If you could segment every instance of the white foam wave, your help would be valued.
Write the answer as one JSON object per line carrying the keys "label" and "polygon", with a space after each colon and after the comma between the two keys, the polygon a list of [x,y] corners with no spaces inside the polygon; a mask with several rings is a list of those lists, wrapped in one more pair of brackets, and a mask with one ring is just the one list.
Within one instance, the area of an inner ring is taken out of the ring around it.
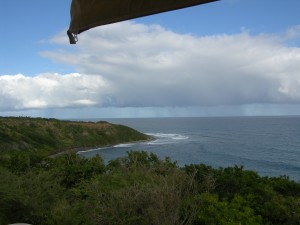
{"label": "white foam wave", "polygon": [[188,136],[180,135],[182,134],[166,133],[147,133],[147,134],[156,138],[156,139],[147,143],[150,145],[160,145],[167,144],[178,143],[180,141],[185,140],[189,138]]}
{"label": "white foam wave", "polygon": [[177,142],[173,142],[159,141],[153,141],[146,144],[151,145],[164,145],[176,143]]}
{"label": "white foam wave", "polygon": [[103,148],[98,148],[86,150],[82,150],[77,152],[78,154],[83,153],[97,151],[103,149],[105,149],[105,147],[101,147]]}
{"label": "white foam wave", "polygon": [[185,140],[189,138],[189,137],[181,135],[179,135],[174,137],[171,139],[178,140]]}
{"label": "white foam wave", "polygon": [[171,139],[176,140],[182,140],[187,139],[190,137],[179,134],[167,133],[147,133],[148,135],[153,136],[159,138]]}
{"label": "white foam wave", "polygon": [[125,144],[120,144],[113,146],[116,147],[121,148],[124,147],[122,148],[127,147],[131,147],[135,144],[131,143],[123,143]]}

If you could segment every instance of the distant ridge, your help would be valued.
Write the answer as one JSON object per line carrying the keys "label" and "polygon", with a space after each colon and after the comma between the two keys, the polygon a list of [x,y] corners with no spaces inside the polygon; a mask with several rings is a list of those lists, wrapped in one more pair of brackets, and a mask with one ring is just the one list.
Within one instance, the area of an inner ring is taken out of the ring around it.
{"label": "distant ridge", "polygon": [[0,117],[0,151],[34,150],[45,150],[50,154],[58,153],[66,150],[80,148],[92,148],[138,141],[148,140],[149,136],[139,132],[129,127],[122,125],[112,124],[104,121],[94,122],[84,122],[66,121],[54,119],[22,117]]}

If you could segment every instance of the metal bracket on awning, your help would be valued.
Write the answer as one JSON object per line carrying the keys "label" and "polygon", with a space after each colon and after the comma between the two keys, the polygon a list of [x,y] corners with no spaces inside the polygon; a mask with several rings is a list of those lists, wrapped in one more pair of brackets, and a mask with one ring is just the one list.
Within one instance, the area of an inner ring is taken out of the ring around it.
{"label": "metal bracket on awning", "polygon": [[77,41],[78,43],[78,39],[77,34],[72,34],[68,29],[67,34],[68,35],[70,44],[76,44]]}

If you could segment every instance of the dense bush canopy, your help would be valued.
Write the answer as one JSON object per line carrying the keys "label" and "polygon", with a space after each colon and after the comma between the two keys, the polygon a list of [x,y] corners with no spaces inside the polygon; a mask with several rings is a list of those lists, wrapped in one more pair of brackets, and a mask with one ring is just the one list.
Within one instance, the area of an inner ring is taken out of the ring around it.
{"label": "dense bush canopy", "polygon": [[112,160],[106,166],[100,156],[88,159],[74,153],[66,154],[53,158],[43,156],[37,157],[35,151],[28,151],[18,155],[1,155],[0,178],[0,224],[23,222],[34,224],[70,224],[74,225],[78,224],[94,225],[98,224],[123,225],[149,224],[156,225],[169,225],[183,224],[200,225],[277,224],[300,224],[300,184],[290,180],[286,177],[273,178],[263,177],[252,171],[245,171],[243,167],[215,168],[202,164],[196,165],[188,165],[183,168],[179,167],[168,158],[161,160],[155,154],[143,152],[128,152],[128,156]]}

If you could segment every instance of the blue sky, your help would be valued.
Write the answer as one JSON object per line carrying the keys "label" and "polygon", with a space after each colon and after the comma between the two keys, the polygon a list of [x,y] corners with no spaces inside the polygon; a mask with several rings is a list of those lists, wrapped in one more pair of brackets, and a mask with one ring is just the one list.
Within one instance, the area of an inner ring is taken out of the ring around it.
{"label": "blue sky", "polygon": [[109,25],[90,30],[79,35],[79,44],[70,47],[65,33],[69,23],[70,0],[54,0],[50,1],[38,0],[23,1],[19,0],[0,0],[0,25],[2,29],[0,39],[0,115],[20,115],[58,117],[126,117],[179,116],[264,115],[300,115],[300,0],[224,0],[199,6],[141,18],[121,23]]}
{"label": "blue sky", "polygon": [[1,51],[0,60],[1,65],[0,74],[13,74],[20,73],[25,74],[28,76],[33,76],[42,72],[57,71],[63,71],[66,69],[61,65],[52,64],[51,61],[39,56],[39,52],[48,49],[54,48],[54,46],[48,45],[45,41],[58,32],[66,28],[69,24],[70,14],[69,16],[70,0],[65,0],[61,1],[57,0],[50,1],[40,0],[31,0],[27,1],[15,0],[0,0],[0,25],[3,29],[0,38],[0,47]]}

